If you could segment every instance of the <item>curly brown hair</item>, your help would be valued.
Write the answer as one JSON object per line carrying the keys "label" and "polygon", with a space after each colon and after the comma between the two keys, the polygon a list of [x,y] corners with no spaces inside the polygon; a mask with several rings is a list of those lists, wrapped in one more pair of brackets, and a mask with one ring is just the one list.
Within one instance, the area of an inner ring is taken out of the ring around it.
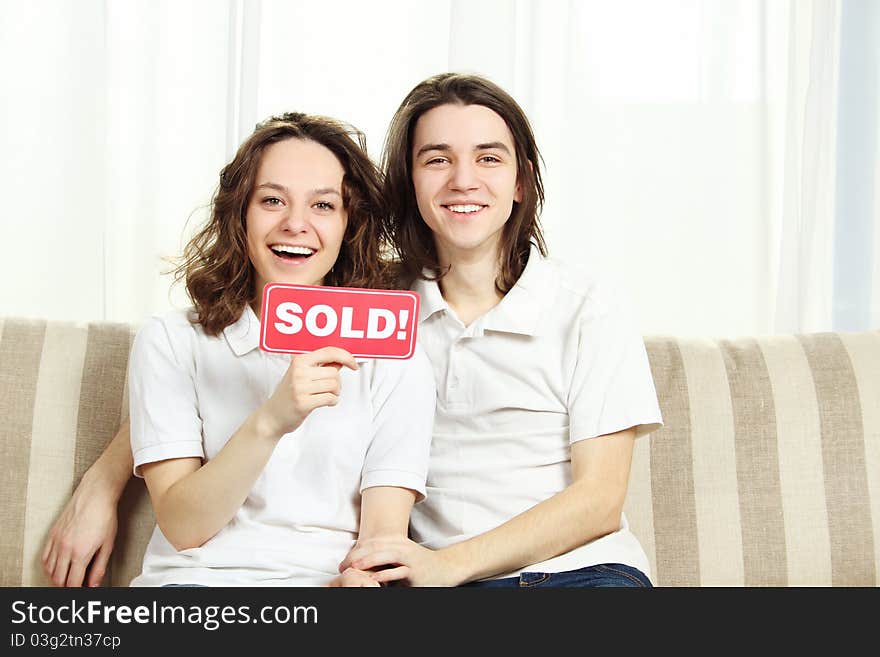
{"label": "curly brown hair", "polygon": [[[389,208],[389,231],[397,253],[402,278],[408,282],[422,277],[438,281],[445,273],[440,266],[432,233],[420,216],[412,180],[412,153],[414,129],[419,118],[430,109],[446,104],[481,105],[494,111],[504,120],[513,137],[517,162],[517,176],[523,191],[522,201],[514,204],[511,215],[504,226],[500,244],[500,271],[495,284],[500,293],[506,294],[521,276],[527,262],[531,243],[537,246],[542,255],[546,256],[547,250],[539,219],[544,200],[544,190],[539,163],[540,155],[531,126],[523,110],[507,92],[491,81],[475,74],[443,73],[429,78],[416,85],[404,99],[392,119],[387,133],[381,165],[385,176],[385,195]],[[424,275],[423,270],[435,273],[433,278]]]}
{"label": "curly brown hair", "polygon": [[313,141],[327,148],[337,157],[343,168],[342,197],[348,219],[341,249],[335,264],[324,280],[325,285],[387,289],[394,286],[394,276],[384,255],[389,245],[388,229],[385,222],[386,206],[382,192],[381,174],[367,154],[365,135],[353,127],[333,118],[299,113],[286,113],[263,121],[241,145],[233,159],[221,170],[219,185],[211,201],[211,214],[206,223],[188,243],[174,272],[175,281],[185,280],[186,290],[195,307],[194,321],[199,323],[207,334],[215,336],[238,319],[246,306],[256,300],[261,291],[255,290],[255,272],[248,255],[247,242],[246,213],[263,153],[269,145],[293,138]]}

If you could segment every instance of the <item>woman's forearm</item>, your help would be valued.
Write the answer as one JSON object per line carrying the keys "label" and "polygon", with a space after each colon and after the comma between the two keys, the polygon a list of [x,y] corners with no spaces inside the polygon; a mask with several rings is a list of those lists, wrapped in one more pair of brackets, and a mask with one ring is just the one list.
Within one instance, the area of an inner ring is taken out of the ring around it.
{"label": "woman's forearm", "polygon": [[365,489],[362,493],[359,534],[359,540],[376,537],[398,535],[406,538],[410,515],[416,496],[413,490],[390,486],[378,486]]}
{"label": "woman's forearm", "polygon": [[[179,550],[201,546],[227,524],[244,503],[254,483],[262,472],[281,436],[274,433],[261,422],[259,413],[255,413],[238,429],[216,456],[199,468],[197,459],[176,459],[142,467],[152,496],[158,524],[166,538]],[[190,471],[181,476],[181,467],[186,469],[188,460]]]}

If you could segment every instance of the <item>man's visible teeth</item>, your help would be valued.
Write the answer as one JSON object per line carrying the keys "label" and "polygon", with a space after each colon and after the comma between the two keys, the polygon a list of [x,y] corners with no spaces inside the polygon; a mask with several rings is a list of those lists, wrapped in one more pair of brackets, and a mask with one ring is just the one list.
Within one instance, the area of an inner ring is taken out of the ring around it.
{"label": "man's visible teeth", "polygon": [[450,210],[454,212],[461,213],[469,213],[476,212],[482,209],[483,205],[469,204],[467,205],[451,205],[445,206]]}
{"label": "man's visible teeth", "polygon": [[313,254],[314,250],[307,247],[283,245],[273,245],[270,247],[273,251],[301,255],[309,256]]}

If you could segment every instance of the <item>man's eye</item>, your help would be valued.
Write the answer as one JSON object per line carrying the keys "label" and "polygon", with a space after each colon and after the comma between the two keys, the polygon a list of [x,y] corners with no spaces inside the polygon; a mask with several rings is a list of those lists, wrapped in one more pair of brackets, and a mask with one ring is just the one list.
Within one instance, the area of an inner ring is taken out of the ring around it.
{"label": "man's eye", "polygon": [[441,164],[447,162],[446,158],[438,157],[430,159],[426,163],[427,165],[436,164]]}
{"label": "man's eye", "polygon": [[500,163],[501,161],[500,159],[493,155],[485,155],[480,158],[481,163],[482,162],[495,163]]}

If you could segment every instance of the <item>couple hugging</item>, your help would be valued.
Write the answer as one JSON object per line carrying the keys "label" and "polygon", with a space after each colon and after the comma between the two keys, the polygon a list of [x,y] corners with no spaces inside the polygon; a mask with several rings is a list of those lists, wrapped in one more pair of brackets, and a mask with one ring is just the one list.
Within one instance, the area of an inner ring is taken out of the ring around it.
{"label": "couple hugging", "polygon": [[[446,73],[422,81],[406,96],[390,123],[380,169],[368,158],[362,133],[335,119],[289,112],[261,122],[222,171],[206,226],[188,243],[177,271],[194,306],[147,321],[138,332],[129,361],[130,418],[84,477],[50,532],[43,554],[44,569],[58,586],[100,585],[115,538],[117,502],[132,472],[146,481],[157,521],[136,586],[576,586],[650,586],[647,558],[623,515],[634,440],[658,428],[662,420],[642,338],[611,291],[549,258],[538,219],[544,198],[539,151],[526,114],[506,91],[480,76]],[[268,282],[384,289],[411,289],[420,295],[418,349],[408,361],[358,359],[337,346],[292,356],[259,350],[260,294]]]}

